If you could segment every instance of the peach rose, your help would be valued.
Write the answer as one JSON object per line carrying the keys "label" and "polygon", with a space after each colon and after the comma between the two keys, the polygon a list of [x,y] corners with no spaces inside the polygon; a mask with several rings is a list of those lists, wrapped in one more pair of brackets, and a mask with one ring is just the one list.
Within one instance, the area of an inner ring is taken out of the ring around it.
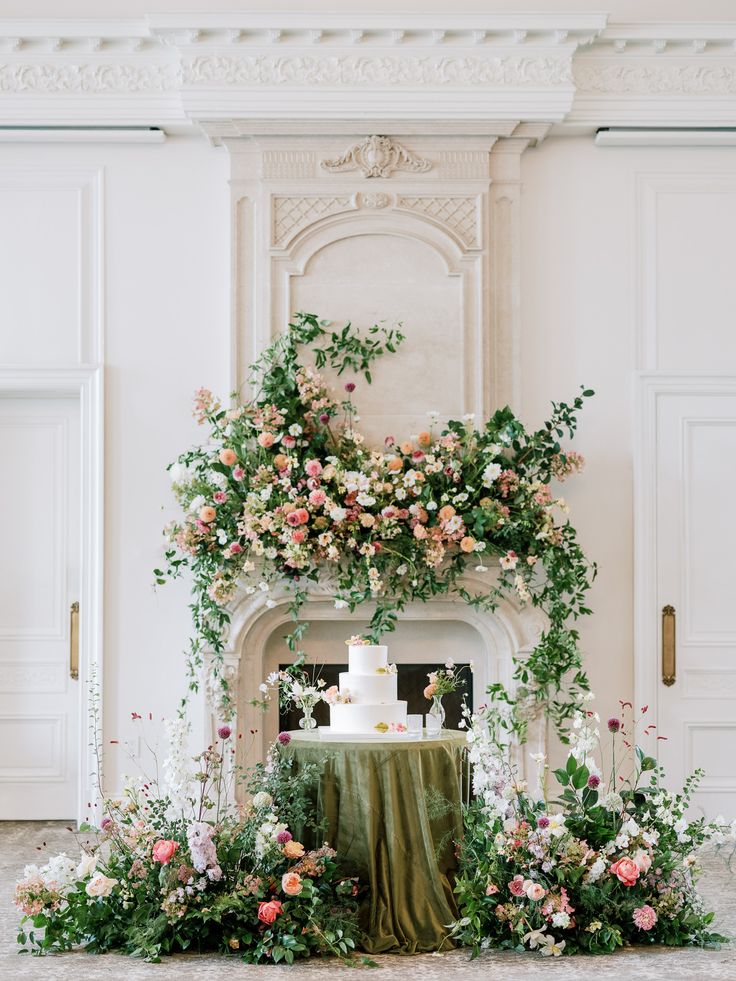
{"label": "peach rose", "polygon": [[215,508],[208,506],[203,506],[199,512],[199,517],[202,522],[206,523],[210,523],[214,521],[216,517],[216,512]]}
{"label": "peach rose", "polygon": [[282,877],[281,883],[283,892],[290,896],[297,896],[302,892],[303,888],[300,875],[295,872],[287,872]]}
{"label": "peach rose", "polygon": [[419,446],[426,447],[430,446],[431,442],[431,436],[429,432],[423,431],[418,434],[417,441]]}
{"label": "peach rose", "polygon": [[298,859],[303,857],[305,850],[303,845],[296,841],[293,840],[286,842],[282,850],[285,857],[289,859]]}
{"label": "peach rose", "polygon": [[432,683],[425,687],[423,694],[425,698],[429,699],[433,698],[436,693],[437,688],[436,684]]}
{"label": "peach rose", "polygon": [[634,885],[639,877],[640,870],[636,862],[629,858],[623,857],[610,866],[610,873],[615,875],[624,885],[629,887]]}
{"label": "peach rose", "polygon": [[220,462],[227,466],[233,466],[237,460],[237,455],[231,448],[225,448],[220,451],[219,456]]}
{"label": "peach rose", "polygon": [[274,444],[275,438],[273,434],[269,432],[261,432],[258,437],[257,440],[260,446],[267,449],[271,447]]}
{"label": "peach rose", "polygon": [[284,470],[288,465],[289,461],[287,456],[283,454],[276,454],[273,459],[273,463],[277,470]]}
{"label": "peach rose", "polygon": [[414,448],[412,443],[409,441],[405,441],[400,444],[401,453],[408,455],[412,453]]}
{"label": "peach rose", "polygon": [[403,467],[403,461],[398,457],[391,457],[388,461],[388,469],[393,472],[400,471]]}
{"label": "peach rose", "polygon": [[444,505],[440,510],[438,514],[440,521],[447,521],[451,518],[456,514],[455,508],[451,505]]}
{"label": "peach rose", "polygon": [[461,550],[466,553],[470,553],[474,550],[476,543],[475,539],[471,536],[467,536],[462,538],[460,545]]}
{"label": "peach rose", "polygon": [[118,883],[117,879],[108,877],[98,871],[87,884],[85,888],[86,893],[91,897],[106,897],[110,895],[114,886]]}
{"label": "peach rose", "polygon": [[365,512],[360,514],[359,519],[361,526],[368,528],[375,526],[375,517],[371,514]]}
{"label": "peach rose", "polygon": [[413,534],[416,540],[421,540],[426,539],[428,535],[426,528],[421,524],[416,524],[413,530]]}
{"label": "peach rose", "polygon": [[646,850],[640,849],[633,855],[633,860],[641,873],[646,873],[649,869],[651,867],[652,861],[650,854]]}
{"label": "peach rose", "polygon": [[533,882],[528,884],[525,891],[529,900],[534,901],[539,901],[546,895],[546,891],[540,883]]}
{"label": "peach rose", "polygon": [[258,912],[258,919],[267,924],[272,924],[282,911],[282,903],[276,899],[271,901],[259,903]]}
{"label": "peach rose", "polygon": [[180,846],[178,842],[171,840],[162,839],[154,843],[152,853],[153,859],[163,865],[167,865],[171,860],[173,856]]}

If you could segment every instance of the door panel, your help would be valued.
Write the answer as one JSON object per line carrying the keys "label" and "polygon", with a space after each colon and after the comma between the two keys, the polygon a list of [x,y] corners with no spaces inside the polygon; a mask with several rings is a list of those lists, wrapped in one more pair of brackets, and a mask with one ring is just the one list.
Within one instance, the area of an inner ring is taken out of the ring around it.
{"label": "door panel", "polygon": [[[689,772],[702,766],[706,774],[694,804],[710,815],[736,813],[736,583],[733,572],[736,549],[736,393],[715,390],[711,392],[660,392],[657,398],[654,495],[655,501],[656,609],[645,612],[658,620],[657,679],[658,733],[667,739],[659,742],[659,754],[672,786],[680,785]],[[670,687],[662,682],[662,609],[669,604],[676,609],[676,678]]]}
{"label": "door panel", "polygon": [[77,813],[79,686],[70,676],[70,603],[76,599],[79,586],[79,411],[76,399],[0,399],[0,459],[3,463],[0,484],[0,514],[3,520],[3,545],[0,556],[0,819],[70,819]]}

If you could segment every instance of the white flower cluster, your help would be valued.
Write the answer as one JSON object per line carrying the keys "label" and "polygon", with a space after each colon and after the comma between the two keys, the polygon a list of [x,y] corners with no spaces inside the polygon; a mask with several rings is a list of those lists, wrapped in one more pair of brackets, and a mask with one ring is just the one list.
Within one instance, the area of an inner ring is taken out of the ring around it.
{"label": "white flower cluster", "polygon": [[468,745],[468,756],[472,771],[473,790],[476,796],[482,800],[484,809],[492,821],[496,817],[504,819],[512,812],[510,801],[516,793],[513,791],[514,783],[510,766],[498,744],[495,734],[497,719],[490,717],[489,713],[479,713],[469,716],[467,737]]}
{"label": "white flower cluster", "polygon": [[171,801],[171,810],[177,814],[186,813],[191,807],[196,795],[194,788],[194,778],[189,766],[190,760],[187,751],[189,725],[184,719],[163,720],[169,746],[169,754],[163,762],[164,789]]}

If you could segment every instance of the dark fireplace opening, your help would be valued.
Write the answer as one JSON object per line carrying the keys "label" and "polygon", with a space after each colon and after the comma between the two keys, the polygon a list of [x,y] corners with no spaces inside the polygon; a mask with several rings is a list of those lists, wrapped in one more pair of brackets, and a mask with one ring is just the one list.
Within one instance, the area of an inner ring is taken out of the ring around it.
{"label": "dark fireplace opening", "polygon": [[[428,673],[443,668],[443,664],[431,663],[417,664],[398,664],[398,699],[407,701],[409,714],[427,714],[432,702],[424,697],[423,692],[428,683]],[[464,682],[457,691],[444,696],[443,703],[446,713],[445,728],[457,730],[464,699],[470,707],[473,703],[473,676],[468,664],[461,663],[456,666],[456,670],[463,668],[462,677]],[[317,671],[316,676],[325,682],[324,688],[339,684],[339,673],[348,670],[348,664],[324,664]],[[288,710],[280,709],[279,726],[281,731],[298,729],[302,711],[291,706]],[[321,701],[314,709],[313,715],[319,726],[329,726],[329,706]],[[280,664],[278,669],[287,671],[292,665]]]}

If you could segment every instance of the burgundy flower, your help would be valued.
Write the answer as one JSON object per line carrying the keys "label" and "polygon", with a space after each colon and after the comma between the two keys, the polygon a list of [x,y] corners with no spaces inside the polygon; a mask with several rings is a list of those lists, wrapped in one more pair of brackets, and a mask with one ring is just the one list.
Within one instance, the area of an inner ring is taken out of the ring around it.
{"label": "burgundy flower", "polygon": [[544,829],[548,827],[550,823],[549,818],[545,815],[541,815],[537,820],[537,828]]}
{"label": "burgundy flower", "polygon": [[618,733],[621,727],[621,723],[619,719],[615,717],[613,717],[608,720],[607,725],[609,732],[614,733]]}
{"label": "burgundy flower", "polygon": [[232,732],[231,728],[227,725],[222,725],[217,731],[219,737],[224,740],[229,738]]}
{"label": "burgundy flower", "polygon": [[113,824],[113,820],[109,816],[105,816],[100,823],[100,827],[103,832]]}
{"label": "burgundy flower", "polygon": [[347,382],[344,387],[346,392],[351,393],[355,390],[356,386],[354,382]]}
{"label": "burgundy flower", "polygon": [[289,732],[283,731],[278,734],[278,740],[281,745],[285,746],[289,744],[291,740],[291,736]]}
{"label": "burgundy flower", "polygon": [[277,838],[277,842],[282,845],[283,845],[292,840],[292,835],[287,829],[278,833]]}
{"label": "burgundy flower", "polygon": [[588,779],[587,783],[589,788],[593,789],[597,789],[601,784],[600,777],[595,774],[591,774]]}
{"label": "burgundy flower", "polygon": [[319,421],[324,424],[328,423],[330,418],[329,414],[325,413],[321,413],[319,417]]}

